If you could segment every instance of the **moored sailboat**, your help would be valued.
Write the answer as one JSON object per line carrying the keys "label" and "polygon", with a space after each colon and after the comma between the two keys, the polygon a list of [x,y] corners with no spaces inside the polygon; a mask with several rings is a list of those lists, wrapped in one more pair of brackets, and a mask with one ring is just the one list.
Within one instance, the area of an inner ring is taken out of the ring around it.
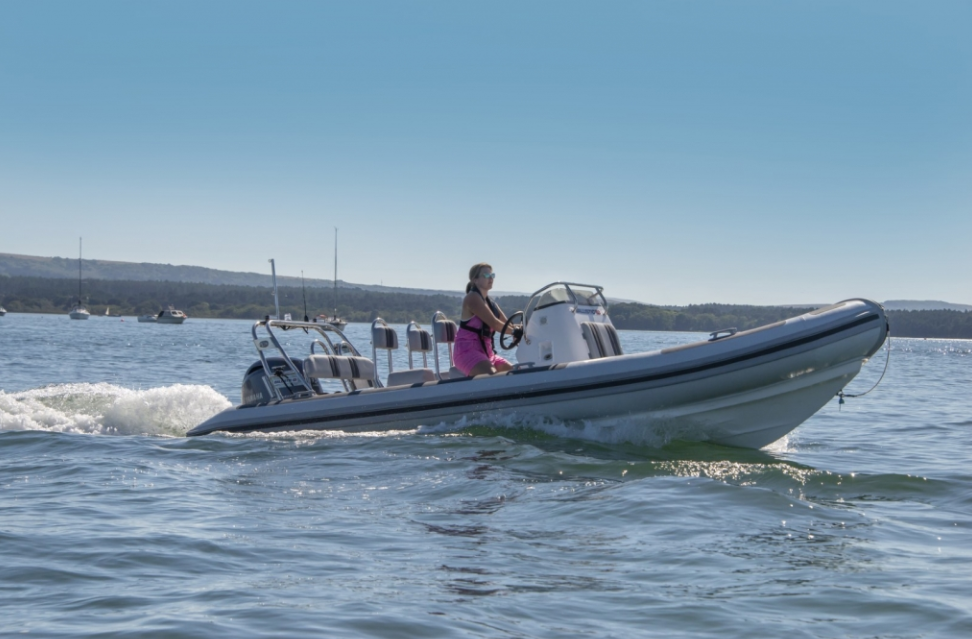
{"label": "moored sailboat", "polygon": [[333,297],[334,311],[332,315],[322,314],[318,315],[318,319],[325,323],[330,324],[339,329],[343,329],[347,326],[347,321],[339,317],[337,310],[338,284],[337,275],[337,251],[338,247],[337,240],[338,229],[335,227],[334,263],[334,280],[333,278],[334,293]]}
{"label": "moored sailboat", "polygon": [[79,238],[79,281],[78,300],[74,307],[69,313],[70,320],[86,320],[90,318],[90,313],[86,308],[82,300],[82,238]]}

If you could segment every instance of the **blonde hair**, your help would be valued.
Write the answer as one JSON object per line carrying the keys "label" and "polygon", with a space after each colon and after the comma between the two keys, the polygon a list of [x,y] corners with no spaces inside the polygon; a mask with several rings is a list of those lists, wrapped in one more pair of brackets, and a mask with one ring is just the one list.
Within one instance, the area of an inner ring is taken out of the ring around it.
{"label": "blonde hair", "polygon": [[489,263],[481,262],[483,263],[478,263],[471,267],[469,274],[469,282],[466,287],[466,293],[471,292],[474,285],[473,282],[479,275],[480,271],[484,268],[489,268],[491,271],[493,267]]}

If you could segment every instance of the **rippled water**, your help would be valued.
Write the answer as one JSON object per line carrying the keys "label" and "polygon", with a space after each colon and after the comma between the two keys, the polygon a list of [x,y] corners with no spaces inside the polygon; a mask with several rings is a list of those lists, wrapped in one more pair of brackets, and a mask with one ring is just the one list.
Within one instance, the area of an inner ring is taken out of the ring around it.
{"label": "rippled water", "polygon": [[[660,447],[580,440],[503,423],[469,424],[460,429],[347,436],[331,433],[183,438],[182,432],[238,398],[241,372],[254,358],[247,322],[191,320],[182,326],[138,325],[131,317],[70,322],[64,317],[9,314],[0,320],[0,635],[112,637],[622,637],[627,636],[972,637],[972,443],[972,342],[895,339],[888,373],[877,391],[839,407],[836,400],[772,449],[757,452],[679,441]],[[689,334],[622,332],[629,353],[690,340]],[[883,350],[847,391],[868,389],[884,367]],[[367,327],[351,325],[349,333],[367,345]]]}

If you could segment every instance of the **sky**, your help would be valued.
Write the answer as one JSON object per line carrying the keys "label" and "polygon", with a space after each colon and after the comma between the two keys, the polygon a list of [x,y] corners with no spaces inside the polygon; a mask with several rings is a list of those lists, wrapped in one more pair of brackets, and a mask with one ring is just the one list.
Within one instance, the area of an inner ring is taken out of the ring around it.
{"label": "sky", "polygon": [[332,278],[334,229],[339,227],[339,278],[352,282],[453,290],[463,288],[472,263],[489,261],[497,273],[496,290],[530,292],[554,280],[601,284],[609,296],[659,304],[707,303],[774,304],[826,303],[851,298],[972,301],[972,3],[869,1],[408,2],[28,2],[0,0],[0,252],[73,258],[82,235],[86,258],[181,264],[262,273],[274,257],[278,274]]}

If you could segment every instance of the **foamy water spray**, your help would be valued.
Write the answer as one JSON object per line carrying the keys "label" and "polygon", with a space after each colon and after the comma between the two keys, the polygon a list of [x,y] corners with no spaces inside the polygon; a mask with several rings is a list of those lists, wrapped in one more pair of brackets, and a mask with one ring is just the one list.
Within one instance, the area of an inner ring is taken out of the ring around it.
{"label": "foamy water spray", "polygon": [[105,383],[92,384],[63,384],[14,393],[0,392],[0,430],[33,430],[114,435],[161,435],[182,436],[192,427],[231,405],[226,398],[208,386],[196,385],[176,385],[144,390],[133,390]]}

